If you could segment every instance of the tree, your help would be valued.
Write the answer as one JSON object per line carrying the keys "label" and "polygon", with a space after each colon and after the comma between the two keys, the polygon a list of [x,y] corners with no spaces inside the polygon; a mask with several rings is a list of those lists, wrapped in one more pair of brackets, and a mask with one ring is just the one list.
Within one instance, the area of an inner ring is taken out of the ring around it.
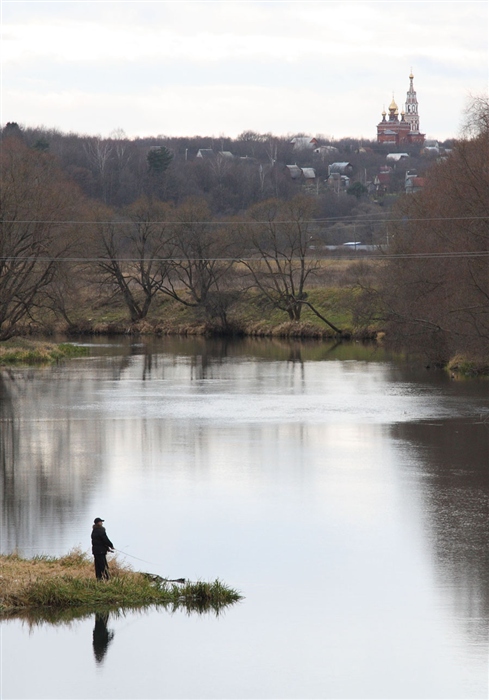
{"label": "tree", "polygon": [[274,307],[287,313],[290,320],[296,322],[300,320],[303,307],[307,306],[338,334],[342,332],[323,316],[307,299],[306,284],[310,278],[319,268],[319,262],[309,256],[309,247],[314,237],[315,226],[313,220],[315,204],[314,200],[304,195],[299,195],[288,201],[273,199],[253,207],[249,212],[249,220],[246,226],[249,256],[241,260],[242,265],[247,269],[253,284]]}
{"label": "tree", "polygon": [[95,168],[100,185],[102,197],[103,201],[107,203],[109,195],[110,184],[109,181],[109,168],[110,162],[113,156],[113,144],[109,141],[94,137],[86,141],[85,146],[85,151],[92,166]]}
{"label": "tree", "polygon": [[366,195],[368,191],[366,187],[362,183],[357,181],[352,184],[347,190],[347,194],[354,196],[359,200],[365,195]]}
{"label": "tree", "polygon": [[129,311],[131,321],[135,323],[146,318],[154,298],[162,288],[170,267],[169,256],[170,256],[171,234],[167,221],[171,213],[171,206],[158,202],[151,202],[143,197],[126,210],[124,218],[116,215],[109,209],[101,206],[94,210],[94,251],[98,259],[97,266],[103,284],[109,287],[112,294],[121,295]]}
{"label": "tree", "polygon": [[483,134],[489,134],[489,96],[481,94],[471,97],[464,112],[463,118],[462,131],[466,139],[477,137]]}
{"label": "tree", "polygon": [[204,200],[191,198],[175,210],[172,241],[173,249],[172,271],[161,289],[169,296],[184,305],[202,309],[208,320],[218,316],[223,324],[227,326],[227,316],[228,304],[234,296],[229,293],[229,276],[234,263],[236,248],[236,242],[227,226],[214,223],[209,208]]}
{"label": "tree", "polygon": [[53,156],[29,148],[16,137],[3,139],[0,158],[0,341],[15,335],[21,323],[30,315],[34,308],[44,303],[44,295],[55,277],[62,261],[74,251],[79,231],[76,223],[83,215],[83,199],[77,187],[66,179]]}
{"label": "tree", "polygon": [[430,168],[427,187],[421,192],[403,197],[394,211],[398,223],[394,226],[389,253],[392,257],[385,263],[381,277],[383,303],[390,336],[426,354],[430,359],[443,364],[454,354],[461,353],[478,358],[486,358],[489,345],[489,223],[487,212],[489,197],[489,169],[487,159],[489,140],[488,101],[474,116],[470,126],[478,125],[478,129],[456,143],[453,152],[447,159]]}
{"label": "tree", "polygon": [[7,122],[3,130],[3,134],[2,135],[4,139],[11,138],[13,137],[22,140],[23,138],[23,132],[17,122]]}
{"label": "tree", "polygon": [[166,186],[167,184],[166,173],[173,159],[173,155],[166,147],[162,146],[157,148],[153,148],[148,152],[147,157],[149,180],[149,192],[151,196],[156,196],[162,199],[166,199]]}
{"label": "tree", "polygon": [[173,156],[167,148],[162,147],[152,149],[148,152],[147,157],[148,167],[151,174],[160,175],[164,173],[168,168],[173,160]]}
{"label": "tree", "polygon": [[117,128],[112,131],[109,136],[113,149],[113,189],[111,199],[112,203],[122,204],[128,204],[128,202],[121,202],[121,194],[123,196],[124,185],[127,181],[126,175],[132,155],[131,150],[131,142],[127,137],[123,129]]}

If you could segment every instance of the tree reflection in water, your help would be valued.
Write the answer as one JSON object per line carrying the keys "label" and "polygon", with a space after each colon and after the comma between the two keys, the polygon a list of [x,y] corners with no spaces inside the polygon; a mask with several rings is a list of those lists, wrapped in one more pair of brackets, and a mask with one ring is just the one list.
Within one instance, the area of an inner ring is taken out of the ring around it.
{"label": "tree reflection in water", "polygon": [[[472,643],[485,645],[487,641],[487,629],[482,621],[489,618],[489,472],[487,465],[489,438],[489,423],[475,416],[438,422],[399,423],[392,428],[392,434],[414,446],[416,458],[403,469],[407,484],[410,471],[421,471],[424,488],[417,490],[422,496],[424,506],[423,519],[430,551],[441,591],[454,611],[454,619],[459,620]],[[419,485],[419,475],[412,474],[412,484]]]}

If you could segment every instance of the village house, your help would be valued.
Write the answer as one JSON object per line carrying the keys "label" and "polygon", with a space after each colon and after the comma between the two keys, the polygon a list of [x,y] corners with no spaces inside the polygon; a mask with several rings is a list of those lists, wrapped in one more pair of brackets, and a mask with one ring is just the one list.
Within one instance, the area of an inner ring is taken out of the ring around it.
{"label": "village house", "polygon": [[212,159],[231,160],[235,159],[233,153],[229,151],[218,151],[217,153],[212,149],[199,149],[196,155],[196,158],[201,159]]}
{"label": "village house", "polygon": [[287,165],[285,166],[292,180],[301,180],[305,181],[309,183],[314,182],[316,178],[316,174],[314,168],[310,167],[302,168],[295,164],[293,165]]}
{"label": "village house", "polygon": [[425,187],[427,181],[425,177],[419,177],[416,171],[407,171],[405,177],[405,190],[406,194],[412,194],[421,190]]}
{"label": "village house", "polygon": [[334,162],[328,166],[328,175],[337,174],[342,175],[346,175],[348,176],[352,174],[353,168],[352,164],[348,162]]}
{"label": "village house", "polygon": [[339,193],[348,189],[350,185],[350,178],[346,175],[342,175],[338,172],[334,172],[329,175],[326,181],[329,188],[334,190],[334,192]]}
{"label": "village house", "polygon": [[321,157],[323,160],[327,157],[333,154],[339,153],[339,149],[337,147],[328,145],[318,146],[318,147],[314,149],[314,154]]}
{"label": "village house", "polygon": [[199,149],[196,155],[196,158],[203,159],[214,158],[215,156],[213,149]]}
{"label": "village house", "polygon": [[386,157],[386,161],[388,162],[392,162],[397,163],[402,160],[405,159],[409,158],[409,154],[407,153],[388,153]]}
{"label": "village house", "polygon": [[315,149],[318,145],[317,139],[309,137],[294,137],[290,142],[293,146],[295,150],[311,150]]}

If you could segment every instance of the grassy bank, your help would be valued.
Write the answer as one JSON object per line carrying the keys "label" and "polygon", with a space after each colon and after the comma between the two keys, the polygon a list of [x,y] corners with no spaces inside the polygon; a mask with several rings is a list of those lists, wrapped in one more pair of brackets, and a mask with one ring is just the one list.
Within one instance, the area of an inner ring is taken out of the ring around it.
{"label": "grassy bank", "polygon": [[183,606],[189,609],[218,609],[242,599],[240,594],[217,580],[210,583],[200,581],[177,583],[166,580],[160,577],[137,572],[113,559],[109,563],[111,577],[109,581],[99,581],[95,580],[92,558],[80,551],[75,550],[60,559],[43,556],[25,559],[13,554],[0,556],[1,585],[0,590],[0,615],[8,615],[27,610],[53,609],[59,611],[75,608],[134,608],[161,605]]}
{"label": "grassy bank", "polygon": [[39,342],[29,339],[16,337],[4,342],[0,343],[0,366],[16,365],[23,364],[29,365],[36,364],[47,364],[70,358],[86,356],[90,353],[87,348],[78,346],[68,343],[56,344],[43,342]]}
{"label": "grassy bank", "polygon": [[[214,309],[214,314],[208,309],[186,306],[167,297],[161,296],[154,301],[145,319],[134,323],[129,320],[127,308],[120,301],[114,300],[106,303],[100,299],[85,300],[70,315],[70,323],[58,319],[51,315],[40,316],[35,322],[31,319],[28,328],[21,329],[22,334],[45,335],[58,333],[75,335],[82,334],[115,335],[119,334],[140,335],[201,335],[205,336],[234,335],[261,337],[330,338],[338,335],[305,304],[299,322],[291,322],[286,312],[275,308],[258,292],[245,292],[233,297],[226,309],[226,324]],[[346,287],[318,287],[307,290],[307,299],[321,315],[342,331],[342,337],[371,338],[382,328],[375,324],[359,327],[354,323],[355,291]]]}
{"label": "grassy bank", "polygon": [[451,373],[452,377],[485,377],[489,376],[489,358],[487,359],[474,358],[463,354],[457,354],[448,362],[446,369]]}

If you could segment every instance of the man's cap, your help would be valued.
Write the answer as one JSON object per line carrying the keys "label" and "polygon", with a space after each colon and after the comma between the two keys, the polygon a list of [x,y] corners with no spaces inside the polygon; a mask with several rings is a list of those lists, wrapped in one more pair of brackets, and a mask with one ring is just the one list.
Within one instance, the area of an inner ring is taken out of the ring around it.
{"label": "man's cap", "polygon": [[96,524],[100,522],[104,522],[104,520],[100,518],[95,518],[94,521],[95,525]]}

